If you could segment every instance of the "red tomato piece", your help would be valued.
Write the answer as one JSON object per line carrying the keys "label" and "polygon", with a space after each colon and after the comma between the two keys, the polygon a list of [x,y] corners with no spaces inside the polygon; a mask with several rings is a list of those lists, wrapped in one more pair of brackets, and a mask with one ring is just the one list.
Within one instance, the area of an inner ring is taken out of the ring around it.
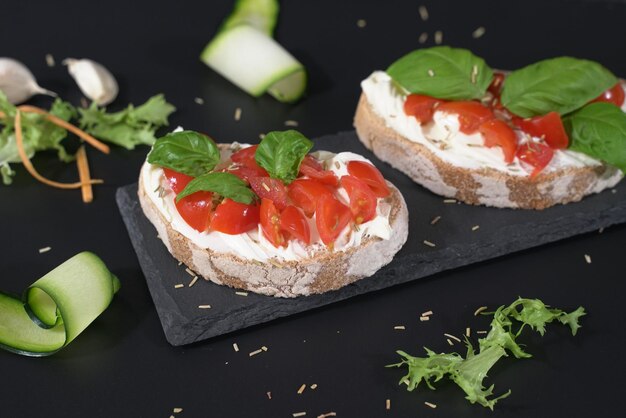
{"label": "red tomato piece", "polygon": [[280,226],[281,230],[286,232],[290,235],[300,240],[306,244],[310,244],[310,230],[308,221],[300,210],[292,205],[288,205],[282,212],[280,218]]}
{"label": "red tomato piece", "polygon": [[333,193],[331,189],[316,180],[310,179],[297,179],[288,186],[288,196],[296,206],[302,209],[307,217],[312,217],[316,210],[318,199],[323,195],[332,195]]}
{"label": "red tomato piece", "polygon": [[253,177],[248,180],[252,189],[259,197],[271,200],[280,211],[287,206],[288,202],[287,188],[285,186],[282,181],[268,177]]}
{"label": "red tomato piece", "polygon": [[409,116],[414,116],[420,124],[423,124],[431,121],[435,110],[443,101],[430,96],[415,94],[410,94],[406,99],[403,106],[404,112]]}
{"label": "red tomato piece", "polygon": [[227,170],[248,182],[251,177],[258,177],[269,176],[266,170],[259,166],[255,159],[255,155],[258,145],[254,145],[243,149],[232,154],[231,159],[235,164]]}
{"label": "red tomato piece", "polygon": [[474,101],[455,101],[453,102],[447,102],[439,106],[438,110],[444,112],[458,115],[460,126],[460,131],[466,134],[471,134],[476,132],[481,124],[487,121],[495,118],[492,110],[478,102]]}
{"label": "red tomato piece", "polygon": [[186,186],[194,177],[183,174],[167,168],[163,168],[164,175],[174,193],[177,194],[181,192]]}
{"label": "red tomato piece", "polygon": [[361,161],[350,161],[347,165],[347,170],[349,174],[359,179],[369,186],[373,192],[377,197],[389,197],[390,191],[385,180],[380,172],[376,167],[369,163]]}
{"label": "red tomato piece", "polygon": [[249,166],[256,164],[255,155],[258,145],[254,145],[249,147],[243,148],[236,152],[231,155],[231,160],[234,162]]}
{"label": "red tomato piece", "polygon": [[233,201],[233,200],[226,198],[223,202],[216,207],[210,222],[210,229],[228,234],[234,235],[246,232],[257,227],[259,220],[259,206],[255,204],[245,204]]}
{"label": "red tomato piece", "polygon": [[352,213],[350,209],[330,194],[322,194],[317,202],[316,217],[316,225],[321,239],[324,244],[331,247],[341,232],[349,223],[352,217]]}
{"label": "red tomato piece", "polygon": [[188,225],[195,230],[199,232],[202,232],[208,229],[211,218],[212,200],[212,192],[200,191],[183,198],[179,201],[175,203],[178,212]]}
{"label": "red tomato piece", "polygon": [[376,214],[377,198],[370,188],[364,182],[353,176],[343,176],[340,181],[342,186],[348,194],[350,201],[350,208],[352,212],[355,223],[359,224],[370,221],[375,218]]}
{"label": "red tomato piece", "polygon": [[569,140],[560,116],[557,112],[551,112],[545,115],[524,119],[516,117],[512,119],[513,123],[523,131],[532,136],[535,137],[544,139],[547,144],[554,149],[563,149],[568,148]]}
{"label": "red tomato piece", "polygon": [[513,161],[517,147],[517,137],[514,131],[504,121],[497,119],[493,119],[482,123],[479,128],[479,130],[483,137],[485,146],[489,147],[500,146],[504,154],[504,159],[506,163],[510,163]]}
{"label": "red tomato piece", "polygon": [[285,238],[281,231],[281,217],[280,213],[272,201],[262,197],[260,211],[260,223],[263,234],[271,244],[277,247],[288,245]]}
{"label": "red tomato piece", "polygon": [[249,183],[251,178],[258,177],[267,177],[268,175],[267,171],[262,168],[258,166],[254,167],[246,166],[239,163],[234,163],[228,167],[226,171],[233,174],[243,180]]}
{"label": "red tomato piece", "polygon": [[505,74],[500,72],[494,72],[493,78],[487,90],[494,95],[494,97],[500,98],[501,93],[505,77]]}
{"label": "red tomato piece", "polygon": [[525,163],[533,167],[533,171],[531,172],[530,177],[533,178],[547,166],[553,157],[554,153],[553,149],[542,143],[526,143],[519,146],[516,154],[519,159]]}
{"label": "red tomato piece", "polygon": [[625,94],[624,89],[619,81],[616,85],[609,89],[608,89],[595,99],[591,102],[602,102],[611,103],[616,105],[620,107],[624,104],[625,98]]}
{"label": "red tomato piece", "polygon": [[328,184],[334,186],[338,186],[338,179],[334,172],[330,170],[324,170],[322,166],[313,156],[307,155],[303,160],[299,170],[299,174],[320,181],[321,183]]}

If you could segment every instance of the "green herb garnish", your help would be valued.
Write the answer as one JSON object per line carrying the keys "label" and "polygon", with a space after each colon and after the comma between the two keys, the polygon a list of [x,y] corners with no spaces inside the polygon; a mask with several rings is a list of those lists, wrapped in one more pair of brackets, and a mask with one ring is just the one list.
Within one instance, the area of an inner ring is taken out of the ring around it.
{"label": "green herb garnish", "polygon": [[605,103],[592,103],[564,118],[563,122],[570,139],[570,145],[569,149],[583,153],[595,158],[606,162],[626,173],[626,114],[618,107],[613,104]]}
{"label": "green herb garnish", "polygon": [[400,384],[406,384],[409,391],[413,391],[422,381],[431,389],[435,389],[433,384],[446,376],[453,381],[466,393],[466,397],[472,404],[477,403],[492,410],[497,401],[510,395],[511,391],[494,398],[493,394],[494,384],[485,389],[483,381],[494,364],[509,352],[517,358],[527,358],[532,356],[523,350],[516,340],[526,326],[537,331],[542,336],[545,332],[545,325],[556,320],[569,326],[574,336],[580,327],[579,320],[585,313],[582,306],[569,314],[561,310],[547,307],[541,300],[519,298],[509,306],[501,306],[494,312],[490,331],[486,337],[478,340],[479,352],[475,353],[472,344],[466,339],[467,352],[465,358],[456,353],[445,353],[437,354],[425,347],[427,357],[414,357],[403,351],[396,351],[402,358],[400,363],[390,365],[386,367],[398,367],[407,366],[409,372],[400,380]]}
{"label": "green herb garnish", "polygon": [[541,61],[512,72],[505,79],[500,102],[510,111],[521,117],[529,117],[546,114],[554,110],[563,115],[580,108],[617,83],[617,78],[608,70],[597,62],[569,57],[559,57]]}
{"label": "green herb garnish", "polygon": [[157,140],[148,156],[148,162],[155,165],[172,169],[173,170],[190,176],[197,177],[210,171],[220,162],[220,153],[219,149],[213,140],[209,137],[200,133],[192,131],[182,131],[178,132],[172,132]]}
{"label": "green herb garnish", "polygon": [[298,173],[301,162],[312,147],[313,143],[298,131],[292,130],[285,131],[273,131],[266,134],[256,150],[255,157],[256,162],[268,172],[272,178],[280,179],[287,185],[297,178]]}
{"label": "green herb garnish", "polygon": [[187,185],[176,197],[177,202],[183,198],[196,192],[203,191],[208,191],[213,192],[225,198],[229,198],[239,203],[250,204],[257,198],[256,194],[248,187],[247,183],[242,180],[233,174],[225,172],[212,172],[200,176],[190,181]]}
{"label": "green herb garnish", "polygon": [[466,49],[451,48],[446,46],[415,50],[396,61],[386,70],[390,77],[410,93],[422,94],[441,99],[454,100],[463,100],[482,99],[493,77],[493,72],[483,59],[476,56]]}

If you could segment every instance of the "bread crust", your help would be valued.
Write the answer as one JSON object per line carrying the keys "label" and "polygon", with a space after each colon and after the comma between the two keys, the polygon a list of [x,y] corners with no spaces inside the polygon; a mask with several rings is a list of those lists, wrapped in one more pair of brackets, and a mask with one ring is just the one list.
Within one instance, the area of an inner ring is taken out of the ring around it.
{"label": "bread crust", "polygon": [[360,141],[380,159],[406,174],[413,180],[437,194],[475,205],[484,205],[505,208],[544,209],[554,205],[578,201],[590,194],[597,193],[618,183],[623,175],[617,168],[606,165],[579,167],[568,167],[555,171],[541,173],[532,179],[528,176],[513,176],[492,168],[469,169],[455,166],[443,160],[422,144],[411,141],[386,125],[385,120],[375,113],[366,96],[362,93],[357,107],[354,119],[354,126]]}
{"label": "bread crust", "polygon": [[322,293],[340,288],[361,279],[372,275],[383,266],[388,264],[406,241],[408,234],[408,212],[406,204],[399,190],[390,183],[391,195],[387,198],[391,206],[389,218],[392,231],[390,239],[386,241],[376,237],[365,237],[359,246],[352,247],[344,251],[329,251],[317,252],[312,257],[297,261],[281,261],[273,259],[269,262],[246,259],[230,253],[222,253],[200,247],[172,227],[148,195],[143,185],[143,172],[139,180],[138,196],[142,209],[147,217],[157,229],[158,235],[172,255],[200,276],[217,284],[278,297],[292,297]]}

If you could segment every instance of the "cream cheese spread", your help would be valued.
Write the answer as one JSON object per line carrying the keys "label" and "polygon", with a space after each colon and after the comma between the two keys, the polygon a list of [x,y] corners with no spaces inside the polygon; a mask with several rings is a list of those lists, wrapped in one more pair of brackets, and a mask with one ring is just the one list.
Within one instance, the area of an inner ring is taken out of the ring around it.
{"label": "cream cheese spread", "polygon": [[[376,71],[361,83],[363,92],[374,112],[385,121],[386,126],[394,130],[409,140],[425,146],[441,159],[455,166],[469,169],[492,168],[514,176],[526,176],[530,174],[517,157],[510,165],[505,162],[503,153],[499,146],[490,148],[483,145],[483,140],[480,133],[468,135],[460,132],[459,116],[435,110],[432,122],[422,125],[413,117],[405,114],[403,108],[408,93],[393,81],[385,71]],[[569,150],[555,150],[554,156],[544,171],[549,172],[569,167],[580,167],[602,165],[599,161],[581,153]],[[517,129],[516,134],[520,143],[540,140],[529,136]]]}
{"label": "cream cheese spread", "polygon": [[[149,198],[172,227],[199,247],[222,253],[229,253],[243,258],[264,262],[272,258],[289,261],[307,258],[327,249],[320,239],[315,222],[315,216],[308,220],[311,233],[311,244],[306,245],[298,240],[290,240],[287,247],[274,247],[264,236],[259,225],[257,229],[237,235],[230,235],[215,231],[198,232],[189,226],[178,213],[174,201],[174,192],[167,187],[165,193],[159,193],[165,181],[162,169],[145,161],[141,171],[143,186]],[[376,237],[387,240],[391,237],[392,230],[389,221],[391,206],[382,199],[378,199],[376,218],[355,228],[349,226],[344,229],[334,244],[334,250],[343,251],[359,245],[367,237]],[[363,157],[350,152],[334,153],[319,151],[316,156],[327,170],[332,170],[339,178],[347,173],[346,163],[355,160],[370,162]],[[338,190],[338,198],[348,204],[347,192],[341,186]]]}

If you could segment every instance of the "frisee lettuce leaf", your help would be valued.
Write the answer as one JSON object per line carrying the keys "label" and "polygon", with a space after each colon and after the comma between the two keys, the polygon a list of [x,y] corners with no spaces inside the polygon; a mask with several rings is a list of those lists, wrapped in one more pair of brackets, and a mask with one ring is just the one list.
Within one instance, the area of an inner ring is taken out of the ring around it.
{"label": "frisee lettuce leaf", "polygon": [[585,313],[584,308],[580,307],[574,311],[567,313],[559,309],[550,308],[538,299],[529,299],[519,298],[508,306],[501,306],[494,313],[485,313],[493,316],[490,332],[485,337],[478,340],[479,352],[475,353],[472,344],[466,339],[467,352],[465,358],[457,353],[444,353],[438,354],[425,347],[426,357],[413,357],[402,350],[396,352],[402,357],[399,363],[389,365],[386,367],[400,367],[407,366],[409,372],[400,380],[400,384],[406,384],[409,391],[413,391],[423,382],[431,389],[435,390],[433,383],[447,377],[453,381],[466,393],[466,397],[472,404],[477,403],[492,410],[497,402],[511,394],[510,390],[494,398],[494,385],[485,388],[483,381],[494,364],[509,352],[518,359],[532,357],[519,346],[516,340],[526,326],[544,336],[546,324],[556,321],[569,326],[574,336],[580,327],[579,320]]}

